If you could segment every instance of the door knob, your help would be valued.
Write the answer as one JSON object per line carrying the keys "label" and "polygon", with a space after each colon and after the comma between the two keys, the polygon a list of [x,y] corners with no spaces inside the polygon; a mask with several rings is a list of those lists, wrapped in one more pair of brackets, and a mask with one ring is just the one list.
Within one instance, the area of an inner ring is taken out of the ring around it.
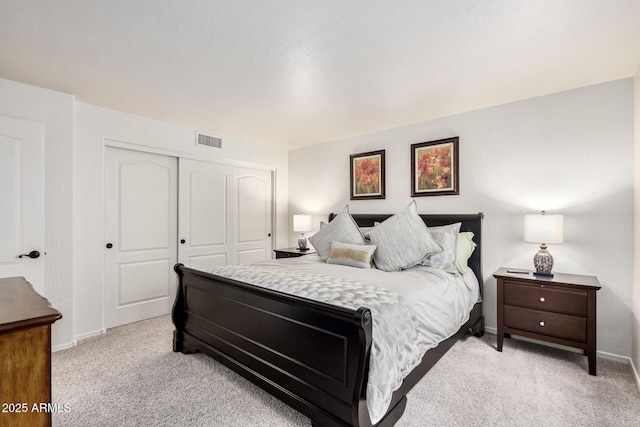
{"label": "door knob", "polygon": [[40,256],[40,252],[35,250],[33,251],[32,251],[27,254],[23,254],[19,255],[19,258],[28,257],[34,259],[39,258]]}
{"label": "door knob", "polygon": [[106,246],[107,249],[111,249],[113,246],[113,244],[111,243],[107,243]]}
{"label": "door knob", "polygon": [[180,242],[181,244],[185,244],[186,242],[186,240],[185,239],[181,239]]}

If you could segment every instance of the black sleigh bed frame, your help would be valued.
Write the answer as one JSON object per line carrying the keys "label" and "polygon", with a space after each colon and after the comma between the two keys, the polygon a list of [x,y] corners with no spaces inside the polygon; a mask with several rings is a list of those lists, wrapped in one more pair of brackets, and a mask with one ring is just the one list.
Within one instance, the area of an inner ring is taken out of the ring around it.
{"label": "black sleigh bed frame", "polygon": [[[308,417],[313,426],[373,426],[369,416],[366,401],[369,355],[372,342],[372,314],[364,307],[354,310],[334,306],[224,278],[177,264],[175,268],[179,278],[179,286],[172,313],[172,320],[175,326],[173,351],[185,353],[204,352]],[[484,333],[482,303],[477,303],[471,311],[470,318],[454,335],[426,353],[421,363],[404,380],[400,388],[394,392],[389,410],[375,426],[393,426],[402,415],[407,403],[406,394],[463,335],[470,333],[480,336]],[[481,256],[482,224],[483,213],[470,215],[420,215],[429,227],[462,222],[461,231],[473,231],[477,246],[468,263],[478,279],[482,293],[483,282]],[[382,221],[392,215],[353,215],[359,226],[366,227]]]}

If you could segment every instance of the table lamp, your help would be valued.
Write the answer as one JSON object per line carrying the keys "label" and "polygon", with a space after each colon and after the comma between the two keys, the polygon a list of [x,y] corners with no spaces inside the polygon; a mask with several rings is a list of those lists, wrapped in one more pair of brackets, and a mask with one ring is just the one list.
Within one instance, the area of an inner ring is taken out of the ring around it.
{"label": "table lamp", "polygon": [[312,219],[311,215],[300,214],[293,216],[293,230],[296,232],[300,232],[300,236],[298,240],[298,246],[300,251],[304,251],[308,250],[307,243],[307,239],[304,234],[304,232],[312,230]]}
{"label": "table lamp", "polygon": [[563,243],[563,215],[556,214],[552,215],[547,214],[544,210],[537,214],[529,214],[525,215],[524,224],[524,241],[527,242],[540,244],[540,249],[534,257],[534,264],[535,270],[534,275],[550,277],[553,277],[552,270],[554,261],[547,249],[547,244],[559,244]]}

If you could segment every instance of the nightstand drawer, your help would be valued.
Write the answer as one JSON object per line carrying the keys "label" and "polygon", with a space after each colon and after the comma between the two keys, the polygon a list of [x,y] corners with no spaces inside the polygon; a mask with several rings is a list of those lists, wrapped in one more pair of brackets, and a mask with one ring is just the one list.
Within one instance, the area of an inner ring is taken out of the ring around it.
{"label": "nightstand drawer", "polygon": [[294,258],[301,257],[307,255],[316,254],[316,252],[312,250],[302,251],[297,248],[287,248],[283,249],[274,249],[276,259],[287,258]]}
{"label": "nightstand drawer", "polygon": [[299,257],[305,254],[301,253],[295,253],[279,251],[276,251],[276,258],[288,258]]}
{"label": "nightstand drawer", "polygon": [[505,281],[504,286],[504,304],[509,305],[572,315],[586,317],[587,313],[587,291],[581,290],[574,290],[545,287],[538,285],[524,285]]}
{"label": "nightstand drawer", "polygon": [[504,305],[504,325],[510,328],[517,329],[578,342],[586,342],[587,324],[586,318],[543,311]]}

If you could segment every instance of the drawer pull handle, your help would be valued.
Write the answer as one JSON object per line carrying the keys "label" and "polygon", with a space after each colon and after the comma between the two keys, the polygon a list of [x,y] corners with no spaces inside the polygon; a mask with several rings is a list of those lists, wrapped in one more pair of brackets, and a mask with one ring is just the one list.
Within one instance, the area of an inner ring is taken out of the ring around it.
{"label": "drawer pull handle", "polygon": [[541,297],[539,298],[540,302],[545,302],[545,298],[543,297]]}
{"label": "drawer pull handle", "polygon": [[542,328],[543,327],[545,326],[545,322],[544,321],[540,321],[539,324]]}

